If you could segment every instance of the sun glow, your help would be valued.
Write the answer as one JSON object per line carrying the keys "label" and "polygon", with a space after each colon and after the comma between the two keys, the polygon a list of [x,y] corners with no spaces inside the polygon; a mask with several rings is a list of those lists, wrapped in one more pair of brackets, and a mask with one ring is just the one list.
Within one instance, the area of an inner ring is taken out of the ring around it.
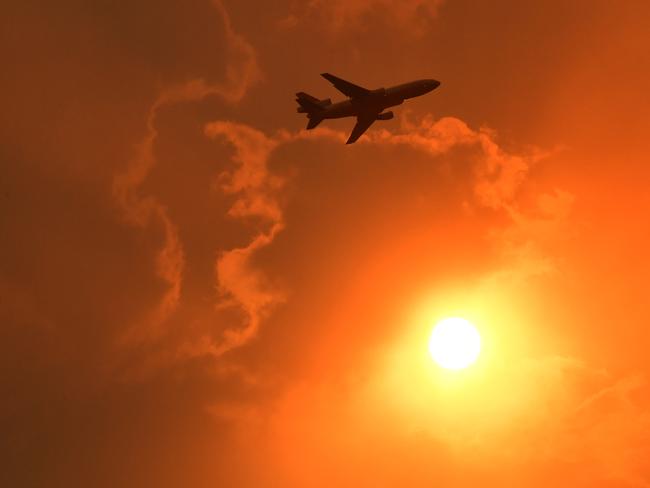
{"label": "sun glow", "polygon": [[450,370],[458,370],[463,369],[473,364],[478,358],[481,348],[481,339],[478,331],[475,326],[465,319],[456,317],[451,317],[439,321],[434,328],[429,341],[429,351],[434,361],[443,368]]}

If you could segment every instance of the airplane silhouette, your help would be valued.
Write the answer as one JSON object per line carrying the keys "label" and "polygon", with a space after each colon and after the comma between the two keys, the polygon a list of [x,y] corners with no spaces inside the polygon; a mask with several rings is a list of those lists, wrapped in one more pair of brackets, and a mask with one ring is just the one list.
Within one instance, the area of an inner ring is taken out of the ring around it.
{"label": "airplane silhouette", "polygon": [[423,95],[433,90],[439,86],[441,82],[431,79],[422,79],[386,88],[370,90],[337,77],[329,73],[321,73],[323,77],[332,83],[336,89],[346,95],[349,99],[333,104],[329,98],[321,100],[301,91],[296,94],[298,105],[297,113],[307,113],[308,121],[306,129],[314,129],[322,120],[356,116],[357,121],[346,143],[350,144],[355,142],[376,120],[391,120],[394,116],[393,111],[383,112],[386,108],[400,105],[407,99]]}

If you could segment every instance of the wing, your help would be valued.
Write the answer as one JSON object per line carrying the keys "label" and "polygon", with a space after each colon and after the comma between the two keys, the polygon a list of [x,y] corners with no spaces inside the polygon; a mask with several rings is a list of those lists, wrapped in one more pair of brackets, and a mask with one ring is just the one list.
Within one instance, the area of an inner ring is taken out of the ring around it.
{"label": "wing", "polygon": [[364,96],[370,93],[370,90],[354,84],[328,73],[322,73],[321,76],[331,82],[334,86],[337,89],[350,98],[354,98]]}
{"label": "wing", "polygon": [[346,143],[347,144],[351,144],[355,142],[373,123],[376,119],[376,115],[373,114],[373,116],[366,116],[358,117],[356,123],[350,136]]}

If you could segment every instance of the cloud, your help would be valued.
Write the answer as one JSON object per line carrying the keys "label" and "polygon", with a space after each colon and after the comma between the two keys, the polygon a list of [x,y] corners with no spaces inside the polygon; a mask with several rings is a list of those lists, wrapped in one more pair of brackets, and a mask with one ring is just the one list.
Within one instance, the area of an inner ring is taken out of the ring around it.
{"label": "cloud", "polygon": [[406,117],[402,118],[402,134],[394,134],[386,130],[375,131],[365,140],[370,142],[392,144],[404,144],[427,152],[435,156],[444,153],[457,146],[468,146],[477,148],[479,152],[473,163],[474,180],[473,185],[475,198],[479,205],[496,210],[508,207],[514,200],[531,167],[549,154],[535,148],[518,153],[506,151],[497,143],[495,131],[487,128],[472,129],[463,121],[454,117],[446,117],[436,120],[429,114],[414,122]]}
{"label": "cloud", "polygon": [[114,176],[113,195],[127,222],[141,228],[157,225],[163,228],[163,244],[156,257],[156,268],[158,276],[167,284],[167,289],[161,298],[158,305],[144,321],[138,321],[124,337],[125,342],[138,342],[157,337],[162,333],[161,327],[176,308],[180,297],[184,265],[183,247],[178,235],[178,231],[163,204],[153,195],[142,196],[140,188],[156,164],[155,145],[158,135],[156,119],[163,108],[180,103],[201,100],[209,96],[217,96],[233,104],[242,98],[251,84],[259,79],[260,73],[254,49],[239,35],[232,28],[229,15],[219,0],[215,0],[211,3],[222,19],[228,50],[229,62],[226,69],[226,80],[222,82],[207,82],[201,78],[172,84],[162,89],[149,111],[147,118],[147,134],[137,146],[136,154],[124,170]]}
{"label": "cloud", "polygon": [[261,220],[264,227],[246,246],[221,252],[216,261],[215,268],[219,293],[226,299],[222,306],[235,305],[244,310],[247,320],[243,326],[230,327],[225,330],[222,339],[213,344],[205,337],[203,343],[208,345],[207,351],[216,357],[247,342],[256,335],[262,320],[272,307],[283,300],[283,293],[274,289],[263,274],[251,264],[252,255],[272,242],[274,238],[284,225],[277,195],[283,184],[283,180],[269,172],[267,166],[270,154],[277,145],[277,141],[252,128],[231,122],[217,121],[206,125],[205,132],[209,138],[224,137],[235,149],[234,161],[238,164],[234,171],[222,173],[219,178],[219,186],[225,193],[235,195],[235,199],[227,214],[234,218]]}
{"label": "cloud", "polygon": [[[511,477],[525,484],[531,481],[528,469],[557,468],[578,455],[576,481],[587,475],[590,455],[596,456],[600,447],[593,443],[578,449],[574,444],[577,413],[621,381],[572,357],[553,356],[540,359],[518,358],[504,366],[485,389],[485,397],[444,413],[439,400],[416,411],[401,410],[398,416],[393,408],[403,393],[405,383],[422,393],[416,373],[398,379],[399,392],[386,393],[386,371],[355,364],[361,378],[348,385],[325,375],[315,384],[292,384],[272,407],[268,405],[217,403],[212,410],[221,420],[225,416],[244,430],[247,441],[260,446],[268,443],[289,485],[305,483],[312,471],[327,466],[332,474],[324,484],[353,469],[342,460],[349,457],[358,468],[353,476],[367,475],[364,466],[386,464],[390,449],[359,454],[340,432],[353,432],[363,446],[389,442],[399,452],[407,452],[415,431],[421,434],[425,447],[442,459],[454,452],[471,452],[463,465],[477,470],[490,469],[490,463],[509,466]],[[451,175],[464,181],[469,191],[466,207],[478,217],[500,215],[488,228],[495,250],[502,258],[480,276],[484,286],[502,289],[512,286],[519,287],[531,277],[554,272],[558,267],[551,245],[569,226],[574,196],[565,190],[541,191],[527,184],[531,169],[549,154],[534,147],[515,152],[502,147],[494,130],[474,129],[458,118],[447,117],[437,120],[429,116],[419,120],[404,120],[401,131],[372,130],[350,149],[359,158],[368,150],[377,151],[389,158],[393,148],[400,147],[422,154],[429,165],[466,164],[469,171]],[[264,229],[245,246],[222,253],[216,264],[220,289],[248,314],[246,324],[232,329],[220,342],[206,341],[206,349],[217,355],[247,342],[256,333],[266,315],[264,311],[286,299],[253,264],[252,254],[271,244],[277,229],[287,225],[277,204],[279,191],[293,182],[283,182],[269,174],[269,161],[279,164],[278,155],[287,156],[289,146],[307,143],[332,150],[345,141],[347,133],[327,128],[294,132],[282,130],[270,137],[247,125],[218,121],[205,126],[208,137],[226,139],[235,149],[236,168],[218,179],[222,189],[236,197],[230,210],[232,216],[262,223]],[[625,460],[623,468],[603,466],[598,478],[633,479],[638,466]],[[257,437],[247,422],[255,417],[255,425],[269,426],[271,439]],[[597,430],[611,422],[609,415],[598,409],[593,428]],[[433,474],[412,474],[414,486],[438,480]],[[374,472],[378,480],[406,474],[388,468]],[[303,473],[289,461],[300,451],[306,467]],[[401,465],[419,464],[403,453]],[[638,442],[631,432],[621,443]],[[382,421],[382,433],[378,435],[375,422]],[[460,421],[465,412],[473,421]],[[315,436],[319,436],[319,445],[312,444]],[[438,425],[451,426],[444,432]],[[456,194],[455,201],[467,195]],[[338,406],[323,409],[322,404]]]}
{"label": "cloud", "polygon": [[[217,334],[210,330],[186,342],[182,348],[182,357],[208,355],[219,357],[230,350],[243,346],[256,336],[263,322],[277,305],[285,301],[290,290],[281,289],[255,262],[255,256],[263,249],[269,247],[285,226],[281,203],[286,181],[269,170],[269,162],[283,148],[305,141],[327,145],[340,144],[346,140],[346,133],[328,128],[293,132],[281,130],[271,137],[248,125],[224,120],[207,123],[204,132],[208,139],[225,141],[235,149],[231,159],[234,166],[220,173],[213,184],[214,189],[233,198],[227,210],[229,217],[257,230],[244,245],[219,251],[214,265],[217,290],[217,310],[234,309],[244,312],[243,320],[229,315]],[[358,142],[358,147],[373,146],[378,148],[403,145],[433,158],[430,165],[442,164],[440,157],[461,149],[470,150],[464,157],[469,163],[471,181],[466,182],[473,197],[471,204],[474,208],[503,213],[511,218],[511,224],[500,233],[509,235],[509,246],[504,245],[507,239],[503,236],[496,245],[512,263],[506,273],[522,277],[549,270],[552,264],[532,243],[535,239],[526,227],[533,227],[527,213],[518,210],[516,200],[530,168],[542,157],[540,151],[535,149],[517,154],[503,150],[496,141],[496,133],[487,129],[474,130],[459,118],[447,117],[437,120],[427,116],[419,120],[403,120],[401,132],[393,133],[386,130],[372,131]],[[178,302],[183,255],[172,252],[165,269],[170,271],[170,287],[161,307]],[[542,219],[549,219],[548,213],[565,212],[570,200],[564,192],[540,197],[540,204],[544,207]],[[492,274],[492,279],[503,279],[505,271],[500,272]],[[166,250],[174,250],[174,240],[170,238]],[[516,240],[515,235],[526,235]]]}
{"label": "cloud", "polygon": [[[402,128],[407,133],[395,135],[385,130],[371,133],[365,141],[392,144],[405,144],[429,153],[435,156],[449,151],[455,147],[469,147],[478,150],[469,156],[472,161],[472,190],[474,199],[467,208],[471,210],[483,208],[498,212],[503,212],[508,216],[509,224],[496,226],[489,233],[495,247],[510,264],[507,268],[494,273],[490,279],[519,279],[556,271],[556,263],[550,248],[554,243],[571,235],[568,223],[575,197],[568,191],[558,189],[548,192],[527,194],[525,183],[532,168],[553,153],[532,147],[517,152],[505,150],[498,142],[496,132],[488,128],[472,129],[462,120],[452,117],[446,117],[436,120],[428,115],[416,122],[403,117]],[[523,204],[525,197],[533,203]]]}

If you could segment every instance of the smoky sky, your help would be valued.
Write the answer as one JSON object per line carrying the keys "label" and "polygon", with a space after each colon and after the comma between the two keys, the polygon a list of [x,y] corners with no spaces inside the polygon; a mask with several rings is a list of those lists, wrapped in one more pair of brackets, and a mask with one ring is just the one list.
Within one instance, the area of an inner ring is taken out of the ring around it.
{"label": "smoky sky", "polygon": [[[649,484],[646,328],[647,158],[647,8],[643,3],[548,2],[531,5],[508,1],[479,4],[455,0],[266,2],[193,0],[189,2],[13,2],[0,20],[3,58],[0,163],[0,373],[1,479],[3,486],[191,486],[468,486],[483,485],[637,487]],[[413,317],[421,302],[441,313],[472,312],[484,325],[489,351],[484,382],[472,379],[470,390],[444,394],[422,383],[415,365],[418,323]],[[394,121],[378,121],[354,146],[344,146],[353,120],[327,121],[308,133],[292,102],[296,90],[336,100],[343,96],[317,74],[327,71],[371,89],[421,78],[441,79],[440,89],[397,108]]]}

